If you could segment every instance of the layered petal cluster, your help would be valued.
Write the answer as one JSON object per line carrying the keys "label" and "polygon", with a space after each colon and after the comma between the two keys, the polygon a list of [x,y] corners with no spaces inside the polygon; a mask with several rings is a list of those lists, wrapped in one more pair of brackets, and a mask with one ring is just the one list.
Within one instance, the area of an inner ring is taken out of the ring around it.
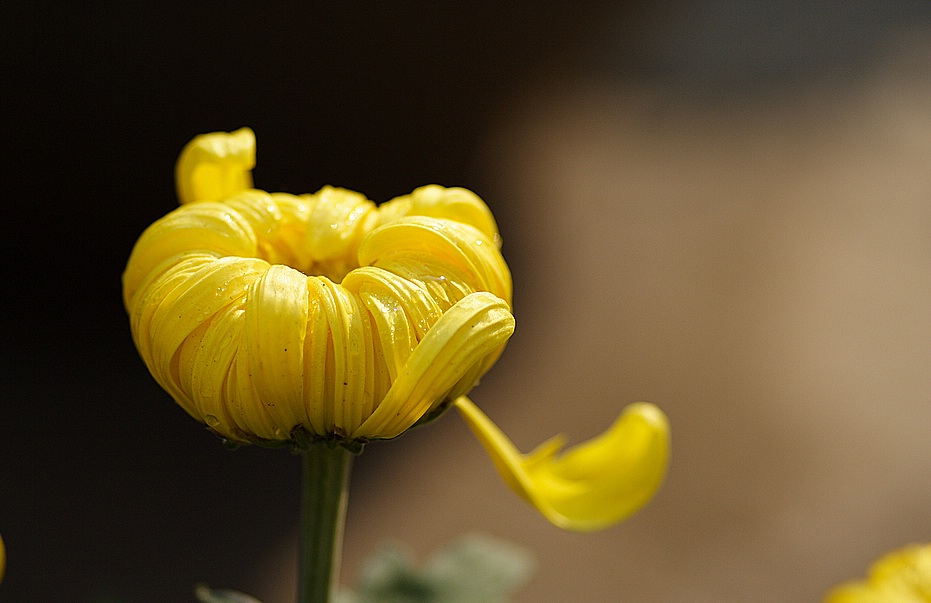
{"label": "layered petal cluster", "polygon": [[646,403],[629,408],[610,432],[561,456],[554,441],[525,458],[465,396],[497,359],[514,330],[510,272],[500,252],[500,239],[494,218],[484,202],[469,190],[429,185],[377,206],[359,193],[328,186],[311,195],[269,193],[251,188],[256,139],[250,129],[197,136],[181,153],[175,171],[181,206],[147,228],[135,245],[123,275],[124,298],[136,347],[156,381],[192,416],[232,443],[299,443],[308,438],[334,439],[350,445],[392,438],[456,405],[492,456],[508,483],[556,524],[570,529],[591,530],[608,525],[634,512],[654,494],[665,474],[669,429],[660,410]]}
{"label": "layered petal cluster", "polygon": [[135,245],[124,274],[124,297],[136,346],[154,377],[187,412],[224,437],[235,442],[287,441],[298,426],[317,437],[336,436],[352,440],[395,437],[438,408],[443,402],[467,392],[492,365],[515,327],[510,310],[511,278],[497,245],[497,230],[487,206],[469,190],[427,186],[378,207],[359,193],[328,187],[315,194],[297,196],[244,189],[255,143],[249,130],[226,135],[208,135],[190,143],[177,164],[183,205],[148,228]]}
{"label": "layered petal cluster", "polygon": [[915,544],[887,554],[879,559],[870,569],[867,580],[842,585],[831,591],[825,599],[825,603],[931,603],[931,544],[919,545]]}

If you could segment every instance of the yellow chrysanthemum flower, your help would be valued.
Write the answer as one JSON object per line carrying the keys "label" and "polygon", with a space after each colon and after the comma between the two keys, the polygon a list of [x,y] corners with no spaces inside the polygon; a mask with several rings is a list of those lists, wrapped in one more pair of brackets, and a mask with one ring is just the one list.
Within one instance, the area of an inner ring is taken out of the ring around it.
{"label": "yellow chrysanthemum flower", "polygon": [[372,440],[392,438],[456,405],[480,439],[507,482],[558,526],[581,530],[602,528],[634,512],[653,495],[665,475],[669,429],[662,411],[647,403],[631,406],[608,433],[559,457],[560,442],[551,441],[530,455],[522,456],[465,395],[493,365],[514,329],[509,268],[500,253],[497,226],[487,206],[470,190],[429,185],[377,206],[359,193],[327,186],[312,195],[271,194],[251,188],[256,144],[251,129],[197,136],[182,151],[175,171],[181,206],[149,227],[136,243],[123,276],[124,298],[136,347],[155,379],[189,414],[232,443],[301,444],[317,439],[336,439],[350,447]]}
{"label": "yellow chrysanthemum flower", "polygon": [[831,591],[825,599],[825,603],[931,603],[931,544],[919,545],[915,544],[884,555],[872,566],[866,580],[842,585]]}

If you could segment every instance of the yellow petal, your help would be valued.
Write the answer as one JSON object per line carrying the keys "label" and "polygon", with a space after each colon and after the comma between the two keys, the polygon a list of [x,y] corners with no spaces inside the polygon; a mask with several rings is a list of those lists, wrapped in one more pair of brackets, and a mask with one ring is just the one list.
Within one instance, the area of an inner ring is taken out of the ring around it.
{"label": "yellow petal", "polygon": [[[511,275],[496,246],[478,229],[467,224],[420,216],[401,219],[378,228],[365,239],[359,249],[359,262],[364,265],[380,266],[414,280],[425,280],[434,284],[431,290],[456,288],[457,283],[474,283],[473,287],[490,292],[509,302],[512,291]],[[469,291],[457,293],[449,291],[448,297],[455,301]]]}
{"label": "yellow petal", "polygon": [[206,254],[215,258],[223,256],[244,257],[257,257],[257,242],[252,226],[237,213],[222,203],[202,202],[176,209],[147,228],[134,246],[126,269],[123,275],[124,299],[127,308],[131,307],[136,294],[179,263],[184,261],[194,254]]}
{"label": "yellow petal", "polygon": [[409,203],[409,215],[447,219],[471,225],[479,230],[500,247],[497,225],[489,208],[475,193],[467,189],[457,187],[447,188],[434,184],[420,187],[409,194],[392,200],[389,204]]}
{"label": "yellow petal", "polygon": [[219,200],[253,187],[251,171],[255,165],[255,136],[250,128],[242,128],[231,133],[213,133],[197,136],[184,147],[177,161],[175,171],[178,197],[182,204],[203,200]]}
{"label": "yellow petal", "polygon": [[[326,328],[310,335],[316,340],[312,345],[321,346],[313,361],[326,365],[313,370],[322,371],[313,381],[326,380],[323,389],[314,389],[314,397],[306,404],[309,419],[312,426],[323,425],[326,433],[350,433],[361,424],[364,411],[372,404],[371,389],[373,354],[373,344],[370,330],[364,326],[369,323],[364,317],[358,301],[346,289],[324,277],[311,277],[308,282],[317,307],[312,310],[315,324],[319,319]],[[320,333],[328,333],[328,339],[321,341]]]}
{"label": "yellow petal", "polygon": [[610,429],[596,438],[558,454],[563,445],[562,438],[550,439],[528,455],[523,455],[493,422],[467,398],[463,396],[456,399],[454,404],[489,454],[499,472],[508,485],[533,505],[555,526],[574,531],[592,531],[606,528],[633,514],[649,501],[662,483],[666,471],[669,446],[669,431],[667,419],[660,409],[648,402],[629,405]]}
{"label": "yellow petal", "polygon": [[[487,292],[477,292],[467,296],[450,308],[432,327],[407,360],[380,405],[352,436],[358,438],[388,438],[397,436],[415,423],[436,405],[448,398],[448,393],[461,386],[463,375],[471,375],[473,366],[482,363],[489,354],[494,354],[504,344],[514,331],[514,320],[506,302]],[[474,382],[469,382],[466,387],[470,389]]]}
{"label": "yellow petal", "polygon": [[365,232],[369,216],[376,208],[375,204],[360,193],[330,186],[326,186],[311,197],[315,202],[309,217],[306,238],[306,251],[318,261],[327,261],[342,257],[347,262],[354,262],[356,248],[361,238],[360,234]]}
{"label": "yellow petal", "polygon": [[247,289],[243,316],[245,322],[240,352],[248,356],[255,388],[275,425],[286,426],[275,435],[275,439],[287,439],[286,427],[301,424],[306,418],[303,409],[303,391],[304,343],[307,325],[308,307],[308,278],[297,270],[280,265],[270,267],[262,277],[252,282]]}

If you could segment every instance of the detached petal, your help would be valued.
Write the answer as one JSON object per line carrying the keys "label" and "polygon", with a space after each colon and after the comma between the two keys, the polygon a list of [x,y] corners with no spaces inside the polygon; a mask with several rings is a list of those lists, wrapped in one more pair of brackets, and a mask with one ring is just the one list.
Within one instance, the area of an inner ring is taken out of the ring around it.
{"label": "detached petal", "polygon": [[630,516],[649,501],[662,483],[666,471],[669,447],[669,430],[667,418],[658,407],[648,403],[638,403],[627,406],[612,427],[600,436],[558,454],[564,443],[562,436],[549,440],[524,456],[493,422],[466,397],[455,399],[455,405],[489,454],[499,472],[508,485],[533,505],[553,524],[564,529],[585,532],[606,528]]}
{"label": "detached petal", "polygon": [[255,135],[250,128],[242,128],[231,133],[211,133],[197,136],[184,147],[177,161],[175,171],[178,196],[181,204],[204,200],[220,200],[253,187],[251,170],[255,167]]}

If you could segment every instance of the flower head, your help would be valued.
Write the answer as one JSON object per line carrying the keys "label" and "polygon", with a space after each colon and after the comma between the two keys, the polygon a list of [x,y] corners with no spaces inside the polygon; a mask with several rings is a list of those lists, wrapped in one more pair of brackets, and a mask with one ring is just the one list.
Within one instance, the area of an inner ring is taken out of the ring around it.
{"label": "flower head", "polygon": [[557,524],[576,529],[592,529],[611,523],[639,508],[655,492],[665,471],[668,439],[664,415],[652,405],[633,406],[610,433],[556,460],[557,442],[525,458],[465,396],[495,362],[513,331],[510,272],[501,254],[496,222],[486,205],[470,190],[429,185],[377,206],[359,193],[327,186],[311,196],[269,193],[251,188],[256,142],[250,129],[198,136],[183,149],[175,170],[181,206],[147,228],[134,247],[123,276],[124,298],[136,347],[155,379],[189,414],[232,443],[303,444],[309,439],[334,439],[348,446],[394,437],[456,405],[481,440],[510,485]]}
{"label": "flower head", "polygon": [[135,245],[124,275],[124,297],[137,347],[156,379],[187,412],[233,442],[280,442],[290,440],[298,427],[315,436],[360,440],[395,437],[423,418],[437,412],[443,402],[467,392],[492,365],[515,326],[510,311],[511,279],[496,242],[497,229],[486,206],[471,191],[428,186],[378,207],[360,194],[327,186],[314,195],[271,194],[244,188],[251,178],[244,174],[253,162],[255,140],[248,129],[228,135],[199,136],[185,148],[178,163],[178,188],[183,205],[147,229]]}
{"label": "flower head", "polygon": [[931,603],[931,544],[919,545],[915,544],[884,555],[872,566],[866,580],[842,585],[831,591],[825,599],[825,603]]}

